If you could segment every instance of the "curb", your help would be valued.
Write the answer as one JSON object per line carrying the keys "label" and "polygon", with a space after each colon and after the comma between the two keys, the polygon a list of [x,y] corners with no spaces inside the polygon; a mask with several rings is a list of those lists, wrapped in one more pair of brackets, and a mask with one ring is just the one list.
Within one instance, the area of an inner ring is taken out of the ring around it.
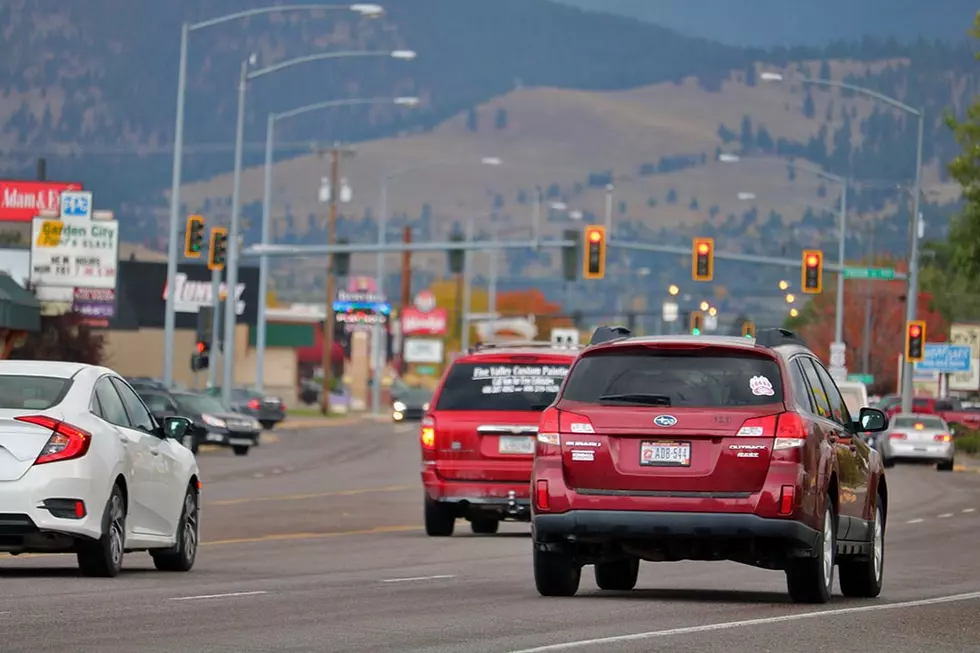
{"label": "curb", "polygon": [[965,465],[957,464],[953,466],[955,472],[960,472],[980,474],[980,467],[969,465]]}
{"label": "curb", "polygon": [[288,430],[315,429],[323,428],[327,429],[335,427],[344,427],[366,422],[377,423],[384,421],[390,421],[390,416],[383,416],[376,418],[369,414],[353,415],[338,417],[298,418],[292,419],[288,419],[275,426],[275,431]]}

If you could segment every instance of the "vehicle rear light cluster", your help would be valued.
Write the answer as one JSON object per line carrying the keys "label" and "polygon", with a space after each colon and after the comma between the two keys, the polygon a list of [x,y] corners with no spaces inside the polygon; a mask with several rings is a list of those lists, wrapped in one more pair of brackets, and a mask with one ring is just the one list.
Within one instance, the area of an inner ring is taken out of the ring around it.
{"label": "vehicle rear light cluster", "polygon": [[934,436],[934,440],[938,442],[950,442],[952,439],[951,435],[946,433],[941,433],[943,434],[938,434]]}
{"label": "vehicle rear light cluster", "polygon": [[247,404],[250,409],[257,410],[261,407],[261,402],[257,399],[251,399]]}
{"label": "vehicle rear light cluster", "polygon": [[789,515],[793,512],[795,500],[795,488],[791,485],[783,485],[781,488],[781,493],[778,511],[780,515]]}
{"label": "vehicle rear light cluster", "polygon": [[432,451],[435,449],[436,429],[436,424],[434,418],[430,417],[425,417],[421,423],[420,436],[420,441],[423,451]]}
{"label": "vehicle rear light cluster", "polygon": [[48,429],[53,432],[39,454],[34,464],[38,465],[47,463],[74,459],[84,456],[87,452],[91,443],[91,433],[70,424],[45,415],[16,416],[17,421],[36,425]]}
{"label": "vehicle rear light cluster", "polygon": [[542,510],[548,510],[550,507],[548,480],[539,480],[536,482],[535,493],[535,501],[538,508]]}
{"label": "vehicle rear light cluster", "polygon": [[539,421],[536,452],[536,456],[555,456],[560,455],[561,435],[592,434],[596,433],[594,427],[588,417],[566,411],[562,411],[553,407],[549,407],[543,412]]}
{"label": "vehicle rear light cluster", "polygon": [[902,440],[906,439],[907,436],[903,433],[890,433],[889,435],[889,439],[892,440]]}
{"label": "vehicle rear light cluster", "polygon": [[802,416],[794,412],[785,412],[778,415],[775,431],[772,456],[774,460],[780,460],[792,462],[801,462],[801,451],[806,441],[807,435],[807,425]]}

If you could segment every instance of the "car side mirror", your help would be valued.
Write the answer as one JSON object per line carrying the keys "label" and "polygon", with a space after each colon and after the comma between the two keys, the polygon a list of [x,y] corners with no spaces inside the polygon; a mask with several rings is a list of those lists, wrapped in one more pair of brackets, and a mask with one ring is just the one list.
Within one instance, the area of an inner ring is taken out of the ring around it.
{"label": "car side mirror", "polygon": [[874,433],[883,431],[888,428],[888,419],[882,411],[877,409],[864,407],[860,410],[859,419],[855,426],[857,431],[867,433]]}
{"label": "car side mirror", "polygon": [[182,440],[184,435],[191,429],[193,424],[190,419],[178,416],[170,416],[163,419],[163,430],[165,437],[178,440]]}

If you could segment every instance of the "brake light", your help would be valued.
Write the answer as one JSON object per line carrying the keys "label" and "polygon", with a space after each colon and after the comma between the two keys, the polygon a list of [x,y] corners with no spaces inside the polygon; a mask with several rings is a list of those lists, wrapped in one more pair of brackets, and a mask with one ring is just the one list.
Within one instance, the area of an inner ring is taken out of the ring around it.
{"label": "brake light", "polygon": [[535,495],[537,507],[543,510],[548,510],[550,507],[550,503],[548,489],[548,480],[538,480],[536,483],[536,490]]}
{"label": "brake light", "polygon": [[934,440],[938,442],[949,442],[953,439],[950,434],[942,433],[944,434],[938,434],[934,436]]}
{"label": "brake light", "polygon": [[257,399],[251,399],[248,403],[248,408],[255,410],[259,409],[261,405],[259,400]]}
{"label": "brake light", "polygon": [[560,412],[557,408],[549,407],[542,412],[539,422],[535,452],[535,456],[551,456],[560,454]]}
{"label": "brake light", "polygon": [[790,515],[793,511],[795,495],[795,490],[794,486],[788,485],[784,485],[781,489],[781,494],[780,498],[779,511],[779,515]]}
{"label": "brake light", "polygon": [[774,437],[777,427],[778,415],[774,414],[760,417],[756,417],[745,420],[736,435],[742,437]]}
{"label": "brake light", "polygon": [[435,449],[435,419],[428,417],[422,420],[420,435],[420,442],[423,450],[431,451]]}
{"label": "brake light", "polygon": [[44,415],[32,415],[30,416],[19,416],[14,419],[22,422],[36,425],[53,431],[34,463],[36,465],[79,458],[85,455],[90,447],[91,439],[91,433],[67,423]]}
{"label": "brake light", "polygon": [[772,459],[797,463],[801,462],[800,452],[806,440],[807,434],[807,426],[802,416],[794,412],[785,412],[777,415]]}
{"label": "brake light", "polygon": [[906,439],[906,435],[903,433],[890,433],[889,435],[889,439],[892,440],[902,440]]}

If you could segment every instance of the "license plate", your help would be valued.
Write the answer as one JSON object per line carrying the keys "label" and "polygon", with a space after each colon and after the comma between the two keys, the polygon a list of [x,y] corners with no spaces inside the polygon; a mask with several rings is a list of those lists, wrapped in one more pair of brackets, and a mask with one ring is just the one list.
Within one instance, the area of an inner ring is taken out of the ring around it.
{"label": "license plate", "polygon": [[647,442],[641,442],[640,451],[640,465],[645,466],[661,466],[688,467],[691,463],[691,446],[689,442]]}
{"label": "license plate", "polygon": [[526,436],[501,436],[499,439],[498,449],[500,454],[534,454],[534,439]]}
{"label": "license plate", "polygon": [[227,441],[232,445],[235,446],[241,445],[250,446],[254,444],[253,440],[248,439],[238,438],[232,438]]}

